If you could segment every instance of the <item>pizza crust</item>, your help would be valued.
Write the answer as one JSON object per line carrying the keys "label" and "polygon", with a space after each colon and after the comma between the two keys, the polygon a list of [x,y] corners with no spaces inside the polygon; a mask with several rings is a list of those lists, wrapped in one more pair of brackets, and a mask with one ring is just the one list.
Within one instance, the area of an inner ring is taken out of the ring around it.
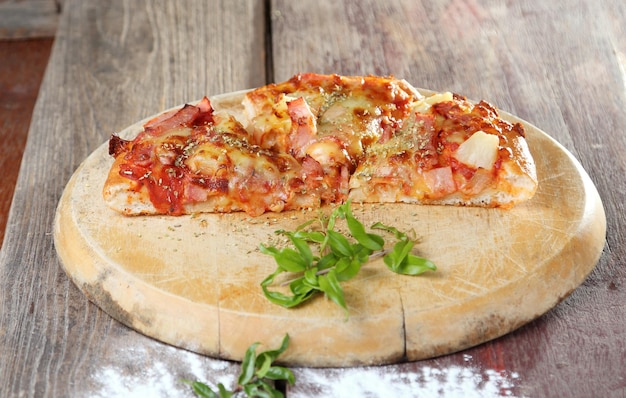
{"label": "pizza crust", "polygon": [[157,210],[152,203],[146,189],[142,189],[135,181],[122,177],[120,173],[120,164],[124,161],[122,157],[115,158],[115,160],[109,172],[103,188],[103,197],[106,204],[112,209],[126,215],[133,215],[156,214]]}

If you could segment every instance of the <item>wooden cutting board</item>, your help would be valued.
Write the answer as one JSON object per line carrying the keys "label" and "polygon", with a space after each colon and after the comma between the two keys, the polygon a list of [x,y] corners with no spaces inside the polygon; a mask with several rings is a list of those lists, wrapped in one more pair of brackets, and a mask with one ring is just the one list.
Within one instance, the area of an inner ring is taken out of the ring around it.
{"label": "wooden cutting board", "polygon": [[[214,357],[241,360],[248,345],[259,340],[266,347],[277,347],[286,332],[292,337],[289,349],[281,358],[285,364],[318,367],[392,363],[433,357],[461,350],[503,335],[544,314],[579,286],[595,265],[605,244],[606,218],[597,190],[581,166],[568,151],[542,131],[524,122],[529,143],[538,168],[539,190],[533,199],[510,210],[391,204],[381,205],[353,205],[353,213],[368,226],[377,221],[406,230],[413,229],[421,239],[415,251],[437,263],[438,271],[414,278],[391,273],[381,260],[365,265],[358,276],[344,285],[350,316],[324,296],[296,309],[286,309],[267,302],[258,284],[276,268],[272,258],[258,252],[259,243],[273,243],[277,239],[274,230],[289,229],[317,216],[317,212],[289,212],[252,218],[242,213],[183,216],[124,217],[106,207],[100,193],[112,161],[105,143],[84,161],[67,184],[58,206],[54,230],[55,244],[64,270],[89,299],[115,319],[140,332],[167,343]],[[213,105],[239,103],[241,92],[213,98]],[[120,133],[129,138],[142,128],[143,120]]]}

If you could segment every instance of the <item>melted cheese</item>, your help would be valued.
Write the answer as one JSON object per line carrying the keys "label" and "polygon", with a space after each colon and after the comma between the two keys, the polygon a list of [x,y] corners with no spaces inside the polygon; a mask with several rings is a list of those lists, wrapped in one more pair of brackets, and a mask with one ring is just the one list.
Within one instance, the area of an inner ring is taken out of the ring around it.
{"label": "melted cheese", "polygon": [[[534,165],[523,137],[523,129],[498,118],[495,108],[484,102],[475,105],[448,92],[423,97],[405,81],[380,77],[350,77],[303,74],[282,83],[265,86],[247,93],[243,103],[246,120],[244,126],[225,110],[214,114],[208,101],[196,109],[188,105],[183,112],[171,112],[151,120],[150,128],[159,132],[158,136],[141,132],[133,142],[117,143],[116,159],[105,188],[105,198],[112,207],[130,214],[128,200],[140,202],[139,212],[179,214],[194,211],[245,211],[252,215],[346,201],[348,197],[360,201],[374,201],[508,206],[531,197],[536,189]],[[151,201],[155,209],[146,208]],[[127,151],[130,157],[117,153]]]}

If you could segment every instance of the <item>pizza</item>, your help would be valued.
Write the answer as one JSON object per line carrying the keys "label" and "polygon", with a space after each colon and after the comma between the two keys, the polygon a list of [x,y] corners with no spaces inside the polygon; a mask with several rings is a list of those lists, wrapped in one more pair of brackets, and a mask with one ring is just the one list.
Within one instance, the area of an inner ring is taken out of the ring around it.
{"label": "pizza", "polygon": [[474,103],[459,95],[447,92],[424,95],[407,82],[393,77],[323,75],[299,74],[284,82],[267,85],[247,92],[239,105],[215,109],[208,98],[164,113],[148,121],[133,139],[125,139],[114,133],[109,140],[109,154],[115,158],[104,185],[103,196],[109,207],[126,215],[155,214],[181,215],[202,212],[228,212],[243,211],[252,216],[273,212],[314,208],[348,201],[426,204],[509,208],[532,198],[537,188],[536,168],[526,140],[523,124],[504,121],[495,107],[485,101]]}

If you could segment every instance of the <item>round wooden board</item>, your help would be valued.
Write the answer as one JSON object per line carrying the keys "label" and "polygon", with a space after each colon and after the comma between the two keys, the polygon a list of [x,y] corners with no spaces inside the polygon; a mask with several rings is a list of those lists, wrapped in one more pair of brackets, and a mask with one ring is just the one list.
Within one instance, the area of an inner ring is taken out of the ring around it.
{"label": "round wooden board", "polygon": [[[272,258],[258,252],[259,243],[273,243],[276,229],[290,229],[317,216],[317,212],[289,212],[252,218],[242,213],[183,216],[126,217],[107,208],[100,193],[112,161],[104,144],[85,160],[67,184],[57,210],[54,232],[55,245],[65,271],[87,297],[115,319],[140,332],[167,343],[214,357],[241,360],[248,345],[259,340],[266,347],[277,347],[286,332],[292,337],[288,351],[281,357],[283,364],[319,367],[384,364],[428,358],[461,350],[504,335],[548,311],[580,284],[596,264],[605,244],[606,220],[598,192],[582,167],[559,143],[526,122],[528,142],[538,168],[539,190],[533,199],[510,210],[393,204],[379,205],[353,205],[353,213],[367,225],[379,221],[406,230],[414,229],[421,239],[415,250],[436,263],[439,270],[415,278],[391,273],[381,260],[365,265],[358,276],[344,285],[349,317],[338,306],[321,296],[296,309],[285,309],[266,301],[258,284],[276,268]],[[216,106],[241,100],[240,92],[212,99]],[[130,137],[141,128],[142,121],[121,132]]]}

